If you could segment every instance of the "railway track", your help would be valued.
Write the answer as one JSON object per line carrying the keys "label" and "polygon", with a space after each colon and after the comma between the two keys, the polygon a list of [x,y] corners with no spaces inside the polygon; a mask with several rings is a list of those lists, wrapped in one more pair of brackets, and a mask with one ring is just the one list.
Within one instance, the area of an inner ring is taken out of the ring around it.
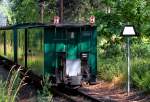
{"label": "railway track", "polygon": [[66,92],[64,89],[62,90],[55,88],[51,89],[54,91],[52,91],[54,95],[54,96],[59,97],[57,96],[65,98],[67,101],[68,102],[96,102],[94,101],[90,99],[90,100],[86,98],[84,97],[86,96],[82,96],[75,92],[76,91],[69,90],[71,91],[66,90]]}
{"label": "railway track", "polygon": [[54,87],[53,86],[52,91],[54,95],[54,96],[58,96],[66,98],[68,101],[69,102],[117,102],[109,99],[106,99],[102,98],[102,97],[98,99],[93,97],[90,95],[86,94],[81,91],[77,89],[64,88],[60,88]]}
{"label": "railway track", "polygon": [[90,95],[86,94],[79,90],[78,91],[79,94],[84,96],[89,99],[94,100],[91,102],[117,102],[111,99],[107,99],[103,97],[96,98]]}

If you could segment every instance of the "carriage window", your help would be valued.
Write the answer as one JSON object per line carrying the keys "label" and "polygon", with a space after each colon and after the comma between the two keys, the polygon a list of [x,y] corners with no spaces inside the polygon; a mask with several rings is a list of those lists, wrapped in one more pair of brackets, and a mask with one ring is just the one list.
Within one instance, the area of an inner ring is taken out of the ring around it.
{"label": "carriage window", "polygon": [[72,31],[70,31],[69,33],[68,31],[67,38],[70,39],[75,39],[76,33]]}
{"label": "carriage window", "polygon": [[75,35],[75,33],[73,32],[71,32],[70,37],[72,39],[74,39]]}

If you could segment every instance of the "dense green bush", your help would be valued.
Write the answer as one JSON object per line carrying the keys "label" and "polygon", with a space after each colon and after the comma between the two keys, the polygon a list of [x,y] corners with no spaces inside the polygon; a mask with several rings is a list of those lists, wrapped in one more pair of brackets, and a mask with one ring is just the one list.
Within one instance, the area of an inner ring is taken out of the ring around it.
{"label": "dense green bush", "polygon": [[137,43],[136,44],[132,44],[131,49],[132,57],[140,57],[144,58],[148,56],[150,56],[150,44],[148,43],[139,43],[141,44]]}
{"label": "dense green bush", "polygon": [[134,61],[136,62],[133,62],[132,68],[132,72],[131,76],[132,80],[132,84],[138,88],[144,91],[149,92],[150,92],[150,65],[149,58],[145,59],[138,59]]}
{"label": "dense green bush", "polygon": [[107,80],[108,81],[110,81],[114,78],[112,77],[116,77],[120,75],[121,74],[125,74],[126,72],[126,68],[125,70],[126,65],[124,64],[126,64],[124,60],[122,58],[118,57],[116,58],[110,58],[100,59],[98,62],[98,67],[99,65],[98,70],[100,79]]}

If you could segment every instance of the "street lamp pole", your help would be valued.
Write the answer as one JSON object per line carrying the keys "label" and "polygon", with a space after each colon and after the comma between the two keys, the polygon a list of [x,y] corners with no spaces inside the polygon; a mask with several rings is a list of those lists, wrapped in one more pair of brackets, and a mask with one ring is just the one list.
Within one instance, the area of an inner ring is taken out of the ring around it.
{"label": "street lamp pole", "polygon": [[128,96],[130,92],[130,39],[131,38],[127,37],[127,44],[128,56]]}
{"label": "street lamp pole", "polygon": [[134,36],[138,36],[138,34],[135,30],[133,25],[129,25],[129,22],[128,25],[125,26],[121,34],[122,36],[127,37],[127,60],[128,70],[128,74],[127,87],[127,92],[129,96],[130,90],[130,77],[131,79],[130,70],[130,66],[131,68],[130,63],[131,63],[130,60],[130,52],[131,54],[130,49],[130,37]]}

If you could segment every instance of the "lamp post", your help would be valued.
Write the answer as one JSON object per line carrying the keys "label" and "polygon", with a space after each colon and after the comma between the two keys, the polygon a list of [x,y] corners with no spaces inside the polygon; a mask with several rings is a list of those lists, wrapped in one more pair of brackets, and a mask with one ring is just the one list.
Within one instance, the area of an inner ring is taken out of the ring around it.
{"label": "lamp post", "polygon": [[130,38],[128,36],[127,41],[127,48],[128,52],[127,50],[128,54],[128,59],[127,57],[128,61],[128,96],[130,92]]}
{"label": "lamp post", "polygon": [[128,67],[128,82],[127,80],[128,85],[127,83],[128,88],[127,91],[129,96],[130,90],[130,68],[131,70],[130,66],[131,62],[130,64],[130,37],[133,36],[137,36],[137,34],[134,28],[134,26],[130,25],[126,25],[126,27],[125,25],[121,34],[122,36],[127,37],[127,55],[128,53],[127,61],[128,65],[127,63]]}

